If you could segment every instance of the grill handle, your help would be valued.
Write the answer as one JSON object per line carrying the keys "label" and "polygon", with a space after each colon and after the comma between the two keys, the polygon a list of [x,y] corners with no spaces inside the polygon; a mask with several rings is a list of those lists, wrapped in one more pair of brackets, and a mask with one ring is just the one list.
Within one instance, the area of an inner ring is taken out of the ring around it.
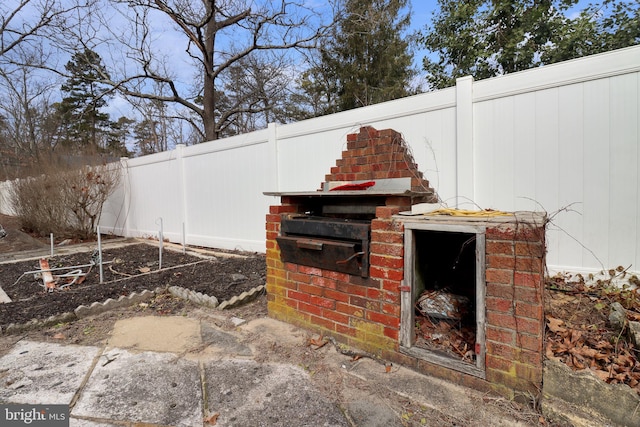
{"label": "grill handle", "polygon": [[365,252],[357,252],[345,259],[344,260],[336,261],[336,264],[345,264],[347,263],[356,257],[360,256],[365,254]]}
{"label": "grill handle", "polygon": [[321,251],[323,250],[323,243],[318,241],[310,240],[297,240],[296,244],[298,248],[303,249],[307,249]]}

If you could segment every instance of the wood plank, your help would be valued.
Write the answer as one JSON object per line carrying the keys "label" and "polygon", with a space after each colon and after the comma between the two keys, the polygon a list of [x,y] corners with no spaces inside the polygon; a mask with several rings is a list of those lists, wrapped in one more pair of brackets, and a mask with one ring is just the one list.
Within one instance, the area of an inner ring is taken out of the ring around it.
{"label": "wood plank", "polygon": [[402,353],[421,360],[424,360],[430,363],[450,369],[485,379],[486,377],[485,371],[480,369],[473,365],[465,362],[461,360],[457,360],[449,357],[439,355],[424,349],[416,347],[406,348],[408,347],[400,346],[400,352]]}
{"label": "wood plank", "polygon": [[401,346],[410,347],[415,343],[414,316],[414,287],[413,283],[414,279],[415,245],[413,235],[414,231],[409,228],[405,228],[404,236],[405,242],[404,275],[404,279],[401,286],[409,286],[410,292],[401,292],[401,316],[400,333],[399,337]]}

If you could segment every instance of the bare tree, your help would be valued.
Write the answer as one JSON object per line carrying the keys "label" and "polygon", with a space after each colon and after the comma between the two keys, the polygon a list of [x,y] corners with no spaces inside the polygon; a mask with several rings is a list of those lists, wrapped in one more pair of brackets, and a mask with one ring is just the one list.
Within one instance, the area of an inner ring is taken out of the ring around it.
{"label": "bare tree", "polygon": [[[57,47],[53,42],[56,34],[71,26],[71,18],[85,14],[96,0],[1,0],[0,5],[0,115],[2,119],[2,135],[0,146],[7,158],[9,153],[19,161],[15,166],[21,167],[38,161],[43,149],[52,149],[55,145],[55,135],[59,129],[54,115],[50,113],[57,78],[60,73],[57,69],[56,56]],[[14,175],[18,168],[14,169],[10,175]]]}
{"label": "bare tree", "polygon": [[49,25],[58,16],[65,11],[60,8],[58,0],[20,0],[18,1],[8,1],[0,3],[0,57],[4,57],[19,46],[28,42],[44,28]]}
{"label": "bare tree", "polygon": [[[203,0],[196,2],[188,0],[110,0],[121,12],[132,26],[129,32],[120,27],[113,32],[127,61],[118,78],[111,71],[111,77],[103,79],[126,96],[177,104],[189,113],[181,117],[191,123],[206,141],[217,139],[238,114],[252,114],[266,111],[264,103],[224,103],[230,99],[224,92],[224,75],[249,57],[261,51],[280,52],[314,47],[318,37],[327,31],[331,23],[324,22],[321,14],[299,2],[288,0],[271,1],[231,0]],[[167,21],[178,31],[185,54],[198,70],[196,89],[189,88],[170,65],[179,61],[166,50],[172,46],[158,44],[157,24],[168,26]],[[333,10],[323,15],[334,17]],[[135,71],[130,65],[136,64]],[[166,56],[162,56],[163,48]]]}
{"label": "bare tree", "polygon": [[228,108],[220,114],[221,118],[220,123],[225,126],[220,128],[220,134],[233,134],[249,132],[266,127],[269,122],[289,122],[286,109],[291,93],[293,66],[286,58],[270,55],[254,55],[244,58],[231,66],[223,79],[224,84],[223,89]]}
{"label": "bare tree", "polygon": [[[159,103],[163,105],[162,141],[157,146],[166,146],[169,134],[191,142],[216,139],[220,136],[254,129],[273,120],[286,121],[284,102],[275,100],[275,95],[284,99],[284,90],[293,78],[283,72],[283,59],[296,50],[314,48],[321,35],[327,34],[334,18],[333,1],[321,10],[313,9],[300,0],[78,0],[1,0],[0,6],[0,65],[0,73],[15,72],[16,67],[36,67],[42,72],[54,73],[59,78],[69,78],[68,72],[56,61],[33,63],[17,55],[18,47],[23,46],[23,52],[37,52],[36,47],[42,50],[41,57],[46,57],[45,49],[56,50],[58,55],[51,56],[61,62],[79,52],[95,51],[105,58],[107,69],[96,69],[96,83],[109,85],[111,89],[98,95],[109,97],[117,90],[125,99]],[[4,128],[11,118],[2,117]],[[189,126],[176,125],[177,119]],[[49,123],[43,129],[56,128]],[[49,122],[56,118],[48,115]],[[243,81],[251,83],[241,87]]]}
{"label": "bare tree", "polygon": [[[140,119],[134,127],[134,142],[137,148],[138,153],[143,155],[165,151],[169,149],[172,144],[184,143],[184,135],[180,128],[182,124],[182,117],[172,110],[169,105],[157,99],[137,98],[133,97],[128,100],[137,113]],[[156,96],[162,97],[162,86],[156,84]]]}
{"label": "bare tree", "polygon": [[19,165],[24,166],[38,162],[42,154],[51,151],[55,146],[55,135],[58,129],[51,111],[52,100],[56,87],[56,81],[47,73],[43,74],[37,67],[46,59],[43,55],[41,50],[29,46],[29,52],[23,49],[28,46],[22,45],[14,48],[11,54],[20,64],[6,63],[0,71],[0,91],[2,95],[0,103],[0,114],[3,118],[3,135],[0,139],[0,148],[4,149],[7,158],[10,152],[15,164],[12,171],[6,171],[5,176],[14,176]]}
{"label": "bare tree", "polygon": [[16,50],[18,46],[23,46],[31,43],[39,37],[47,34],[51,31],[59,31],[66,27],[66,21],[73,12],[83,10],[90,10],[94,1],[90,0],[81,1],[69,0],[3,0],[0,4],[0,58],[4,62],[9,54]]}

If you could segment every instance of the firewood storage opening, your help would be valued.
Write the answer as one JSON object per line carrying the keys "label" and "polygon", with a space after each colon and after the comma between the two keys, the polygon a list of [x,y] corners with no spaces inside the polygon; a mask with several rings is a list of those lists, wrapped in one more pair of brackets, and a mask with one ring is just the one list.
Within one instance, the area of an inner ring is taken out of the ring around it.
{"label": "firewood storage opening", "polygon": [[402,297],[401,350],[409,355],[484,378],[484,231],[482,227],[426,224],[405,224],[405,279]]}

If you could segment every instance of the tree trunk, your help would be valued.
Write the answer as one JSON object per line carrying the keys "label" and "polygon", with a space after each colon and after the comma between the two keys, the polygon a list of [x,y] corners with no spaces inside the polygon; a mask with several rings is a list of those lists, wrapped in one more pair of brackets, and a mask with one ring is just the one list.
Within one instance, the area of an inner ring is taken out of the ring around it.
{"label": "tree trunk", "polygon": [[203,112],[202,119],[204,124],[205,138],[206,141],[217,140],[217,135],[215,113],[216,107],[215,82],[213,73],[214,69],[214,51],[216,27],[215,20],[211,19],[206,25],[205,33],[206,35],[205,43],[204,62],[203,102]]}

